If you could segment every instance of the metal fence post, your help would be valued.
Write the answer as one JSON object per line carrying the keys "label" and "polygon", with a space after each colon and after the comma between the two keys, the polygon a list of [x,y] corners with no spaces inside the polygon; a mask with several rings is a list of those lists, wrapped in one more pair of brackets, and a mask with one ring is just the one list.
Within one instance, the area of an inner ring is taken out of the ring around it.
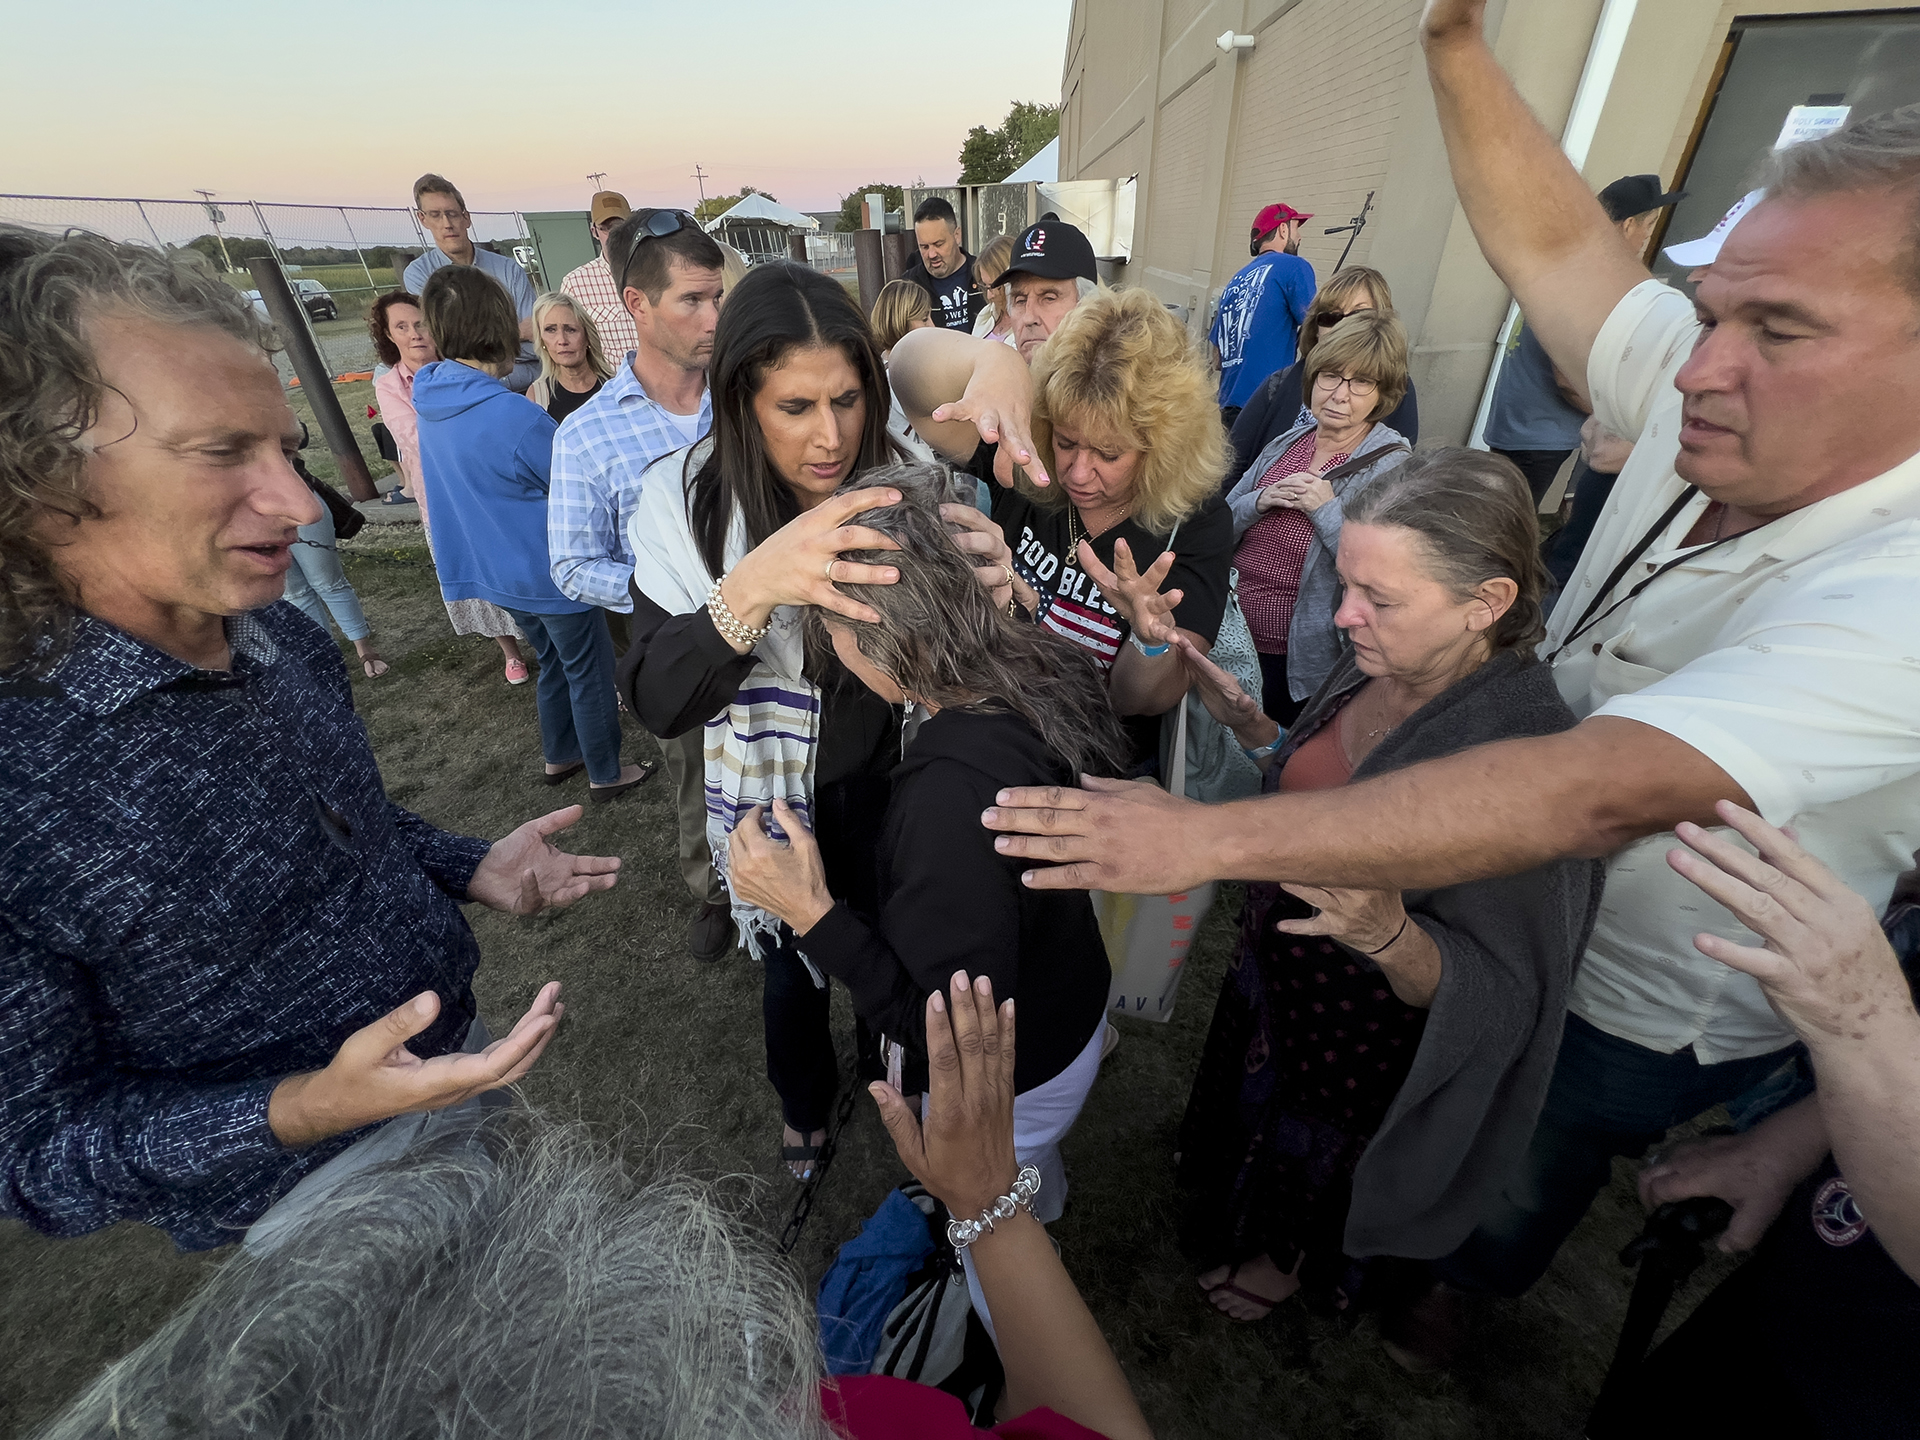
{"label": "metal fence post", "polygon": [[153,236],[156,246],[164,251],[166,247],[151,219],[148,215],[142,202],[136,198],[134,205],[142,221]]}
{"label": "metal fence post", "polygon": [[884,282],[881,232],[873,228],[854,231],[854,248],[862,313],[870,313]]}
{"label": "metal fence post", "polygon": [[289,355],[328,446],[354,500],[374,500],[378,493],[333,387],[331,377],[306,324],[304,310],[295,297],[276,258],[259,256],[246,262],[271,317],[283,334]]}
{"label": "metal fence post", "polygon": [[343,222],[352,241],[368,282],[370,296],[377,296],[379,292],[374,282],[364,251],[360,246],[345,207],[336,207],[341,215]]}

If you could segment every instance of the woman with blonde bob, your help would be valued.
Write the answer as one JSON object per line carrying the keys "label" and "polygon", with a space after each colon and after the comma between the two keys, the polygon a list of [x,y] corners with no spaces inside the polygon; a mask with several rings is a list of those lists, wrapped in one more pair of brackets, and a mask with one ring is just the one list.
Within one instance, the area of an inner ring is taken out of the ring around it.
{"label": "woman with blonde bob", "polygon": [[1333,619],[1340,592],[1333,557],[1339,546],[1345,505],[1404,460],[1411,443],[1379,418],[1393,411],[1407,387],[1407,342],[1403,326],[1391,312],[1371,310],[1349,316],[1318,341],[1303,364],[1307,415],[1267,444],[1229,491],[1240,599],[1260,660],[1264,711],[1285,726],[1340,659],[1341,641]]}
{"label": "woman with blonde bob", "polygon": [[527,391],[527,398],[543,408],[557,425],[592,398],[614,371],[604,354],[596,322],[570,295],[556,291],[538,296],[531,315],[541,375]]}
{"label": "woman with blonde bob", "polygon": [[975,284],[986,296],[988,304],[976,321],[972,332],[976,338],[992,340],[1010,345],[1014,344],[1014,332],[1009,316],[1007,297],[1001,278],[1010,266],[1014,253],[1014,241],[1012,235],[1001,235],[989,242],[974,259]]}
{"label": "woman with blonde bob", "polygon": [[911,331],[932,326],[931,302],[927,291],[916,283],[897,279],[887,283],[879,292],[869,317],[876,341],[884,359],[898,340]]}
{"label": "woman with blonde bob", "polygon": [[[1304,365],[1321,336],[1348,316],[1365,311],[1393,313],[1392,291],[1380,271],[1366,266],[1350,266],[1336,272],[1318,292],[1303,318],[1298,349],[1299,359],[1267,379],[1254,392],[1231,428],[1229,483],[1236,482],[1253,459],[1275,438],[1307,417],[1303,380]],[[1412,381],[1393,411],[1380,419],[1412,444],[1418,443],[1418,405]]]}

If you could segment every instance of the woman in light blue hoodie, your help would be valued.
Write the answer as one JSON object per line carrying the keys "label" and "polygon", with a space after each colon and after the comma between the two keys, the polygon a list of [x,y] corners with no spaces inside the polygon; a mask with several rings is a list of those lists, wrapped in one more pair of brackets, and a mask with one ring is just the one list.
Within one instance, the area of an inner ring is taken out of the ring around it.
{"label": "woman in light blue hoodie", "polygon": [[498,283],[477,268],[449,266],[434,272],[421,294],[425,320],[443,359],[420,368],[413,383],[422,469],[434,497],[435,558],[445,600],[483,599],[508,610],[532,642],[539,664],[537,696],[548,784],[558,784],[585,768],[593,801],[610,800],[648,779],[653,766],[622,765],[611,639],[599,610],[564,596],[551,580],[546,517],[554,420],[501,382],[519,350],[519,324],[510,299]]}

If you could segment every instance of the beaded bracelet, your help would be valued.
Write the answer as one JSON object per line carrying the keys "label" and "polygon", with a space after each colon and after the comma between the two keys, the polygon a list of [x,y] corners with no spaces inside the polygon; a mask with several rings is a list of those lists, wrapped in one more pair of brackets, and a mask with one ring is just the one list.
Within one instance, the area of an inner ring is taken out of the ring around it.
{"label": "beaded bracelet", "polygon": [[1164,642],[1151,646],[1142,641],[1136,631],[1129,631],[1128,640],[1139,653],[1148,658],[1155,658],[1166,653],[1171,647],[1169,642]]}
{"label": "beaded bracelet", "polygon": [[710,616],[718,632],[733,645],[753,646],[770,634],[770,626],[752,627],[739,620],[724,601],[721,589],[725,575],[713,583],[706,600]]}
{"label": "beaded bracelet", "polygon": [[1041,1186],[1041,1176],[1037,1168],[1030,1165],[1022,1167],[1009,1193],[1000,1197],[975,1220],[950,1219],[947,1228],[947,1238],[955,1251],[962,1251],[984,1234],[992,1234],[996,1221],[1010,1218],[1017,1210],[1026,1210],[1030,1215],[1033,1201]]}

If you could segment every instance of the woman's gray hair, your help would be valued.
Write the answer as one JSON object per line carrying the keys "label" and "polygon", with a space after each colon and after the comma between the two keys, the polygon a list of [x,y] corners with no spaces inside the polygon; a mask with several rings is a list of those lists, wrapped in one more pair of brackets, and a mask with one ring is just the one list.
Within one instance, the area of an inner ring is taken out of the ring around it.
{"label": "woman's gray hair", "polygon": [[816,641],[825,641],[825,623],[851,629],[860,652],[909,695],[939,707],[1021,715],[1074,773],[1114,774],[1128,753],[1125,734],[1112,710],[1104,679],[1083,649],[1044,626],[1013,618],[995,606],[976,576],[974,560],[956,546],[937,508],[946,495],[949,471],[941,465],[911,462],[875,468],[848,481],[837,493],[890,487],[903,492],[898,504],[863,512],[854,522],[887,535],[901,547],[899,551],[847,551],[842,558],[897,567],[900,579],[891,585],[838,584],[840,592],[873,608],[883,617],[876,625],[816,609],[809,613]]}
{"label": "woman's gray hair", "polygon": [[84,492],[87,453],[81,439],[94,423],[107,390],[86,324],[97,316],[120,313],[175,325],[215,327],[267,352],[279,348],[273,332],[241,292],[192,260],[78,231],[57,235],[0,223],[0,675],[46,671],[67,649],[74,608],[52,558],[60,531],[101,513]]}
{"label": "woman's gray hair", "polygon": [[1920,299],[1920,103],[1861,118],[1819,138],[1772,152],[1760,166],[1756,183],[1772,197],[1810,198],[1835,193],[1906,188],[1908,208],[1907,243],[1893,266],[1902,284]]}
{"label": "woman's gray hair", "polygon": [[1463,602],[1486,580],[1510,577],[1518,587],[1516,599],[1487,634],[1493,650],[1531,651],[1545,635],[1544,594],[1547,576],[1539,556],[1540,538],[1535,506],[1525,479],[1511,461],[1484,451],[1450,446],[1421,451],[1344,502],[1344,523],[1400,527],[1416,533],[1426,554],[1430,576]]}
{"label": "woman's gray hair", "polygon": [[450,1131],[355,1179],[266,1255],[242,1249],[152,1339],[108,1370],[41,1438],[198,1436],[208,1440],[379,1440],[391,1437],[554,1435],[574,1440],[703,1437],[829,1439],[816,1388],[823,1373],[812,1311],[793,1274],[719,1205],[708,1186],[668,1169],[642,1182],[579,1127],[556,1125],[523,1111],[492,1111],[489,1119]]}

